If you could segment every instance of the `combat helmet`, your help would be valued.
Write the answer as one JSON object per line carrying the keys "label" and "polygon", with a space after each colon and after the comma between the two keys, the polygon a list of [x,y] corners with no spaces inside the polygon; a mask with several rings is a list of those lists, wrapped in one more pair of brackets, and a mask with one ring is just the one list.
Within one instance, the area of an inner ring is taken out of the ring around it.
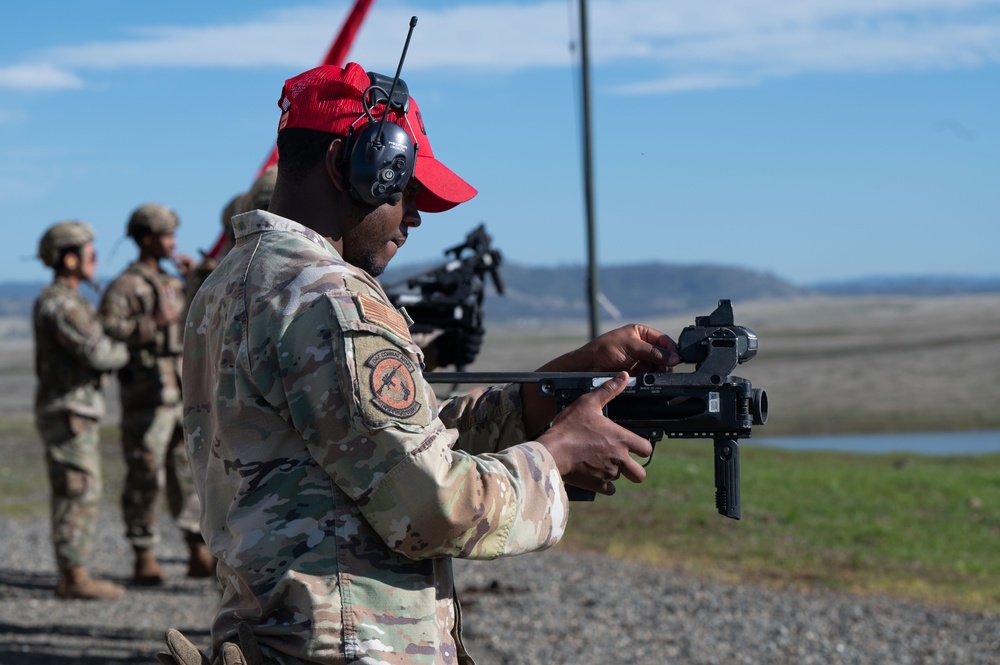
{"label": "combat helmet", "polygon": [[229,200],[223,209],[221,215],[221,223],[225,230],[231,229],[231,219],[233,216],[242,212],[242,202],[247,193],[243,192],[235,195]]}
{"label": "combat helmet", "polygon": [[254,210],[268,210],[274,190],[277,174],[277,166],[272,166],[265,170],[255,181],[248,192],[245,193],[241,201],[239,213],[248,212]]}
{"label": "combat helmet", "polygon": [[40,240],[38,250],[38,257],[47,267],[56,268],[64,251],[68,249],[81,247],[95,238],[95,233],[89,225],[82,221],[63,221],[55,224],[46,231]]}
{"label": "combat helmet", "polygon": [[144,204],[136,209],[131,215],[127,224],[127,236],[137,240],[146,235],[156,235],[174,232],[179,225],[179,219],[176,213],[171,209],[159,204]]}

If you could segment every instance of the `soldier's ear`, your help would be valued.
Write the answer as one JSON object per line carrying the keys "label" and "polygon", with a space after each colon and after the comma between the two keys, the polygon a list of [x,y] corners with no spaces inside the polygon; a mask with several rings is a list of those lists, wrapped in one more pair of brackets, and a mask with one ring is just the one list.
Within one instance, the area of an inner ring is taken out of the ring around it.
{"label": "soldier's ear", "polygon": [[63,255],[62,264],[63,268],[67,271],[72,271],[76,270],[80,263],[80,259],[77,253],[69,251]]}
{"label": "soldier's ear", "polygon": [[346,181],[344,149],[345,149],[345,141],[338,137],[329,144],[325,157],[325,163],[327,174],[336,188],[340,191],[347,191]]}

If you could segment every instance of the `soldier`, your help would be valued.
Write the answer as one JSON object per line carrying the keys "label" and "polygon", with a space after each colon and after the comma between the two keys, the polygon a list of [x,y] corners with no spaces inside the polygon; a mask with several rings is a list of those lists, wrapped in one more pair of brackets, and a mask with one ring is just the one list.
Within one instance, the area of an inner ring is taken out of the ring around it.
{"label": "soldier", "polygon": [[209,252],[199,251],[202,255],[202,260],[191,269],[185,280],[186,300],[188,304],[207,277],[231,248],[233,244],[232,229],[230,220],[237,212],[245,193],[241,193],[232,197],[222,210],[221,219],[223,234],[220,238],[220,243],[214,256]]}
{"label": "soldier", "polygon": [[[411,333],[413,340],[421,349],[424,354],[425,370],[429,371],[452,364],[461,367],[471,364],[478,355],[482,345],[485,330],[481,328],[475,331],[463,331],[461,335],[454,331],[439,331],[421,325],[419,319],[416,326],[411,326]],[[272,166],[267,169],[256,179],[251,188],[241,197],[236,198],[233,215],[256,210],[268,211],[277,177],[278,166]],[[231,237],[224,250],[226,254],[233,245]],[[232,224],[230,219],[227,225],[227,232],[232,233]],[[200,280],[199,287],[210,270],[209,269]],[[214,262],[210,268],[214,269],[218,262]],[[193,291],[189,290],[189,295],[193,297]],[[219,256],[220,261],[225,254]]]}
{"label": "soldier", "polygon": [[189,273],[193,263],[188,256],[174,254],[179,221],[175,212],[157,203],[137,207],[127,223],[127,234],[139,247],[139,258],[109,285],[101,303],[100,315],[107,334],[128,344],[129,363],[119,371],[122,444],[127,470],[122,498],[127,537],[135,552],[133,583],[140,585],[161,585],[165,578],[152,550],[158,539],[157,518],[159,500],[165,487],[169,509],[189,545],[188,577],[208,577],[214,572],[214,560],[203,543],[199,525],[200,506],[183,442],[180,381],[183,320],[186,307],[184,283],[161,268],[161,260],[173,260],[183,275]]}
{"label": "soldier", "polygon": [[187,280],[187,301],[189,302],[208,276],[231,249],[234,244],[233,230],[231,220],[234,215],[256,209],[266,210],[269,204],[275,181],[276,167],[269,167],[257,178],[249,191],[234,196],[223,209],[221,219],[223,230],[223,236],[220,240],[220,245],[212,257],[203,252],[203,259],[192,271]]}
{"label": "soldier", "polygon": [[238,214],[255,210],[268,210],[273,193],[277,176],[277,166],[272,166],[267,169],[257,177],[250,189],[244,196],[239,207]]}
{"label": "soldier", "polygon": [[[367,99],[374,76],[351,62],[345,68],[322,66],[287,81],[280,102],[278,175],[270,207],[234,217],[236,245],[193,298],[185,332],[184,394],[187,441],[203,506],[202,527],[212,551],[219,556],[218,575],[224,591],[212,630],[216,658],[236,639],[251,654],[262,653],[265,662],[304,663],[468,664],[450,558],[489,559],[545,549],[560,540],[569,517],[564,482],[610,495],[619,476],[639,483],[645,471],[629,454],[649,455],[651,443],[605,418],[601,408],[627,386],[624,372],[556,414],[554,402],[539,395],[536,386],[496,386],[461,396],[440,408],[422,373],[423,356],[410,337],[406,316],[393,308],[376,278],[426,213],[447,210],[471,198],[477,191],[435,158],[416,102],[404,92],[390,110]],[[546,371],[660,371],[680,361],[671,338],[645,326],[633,325],[613,331],[545,365]],[[373,114],[386,118],[386,144],[406,155],[365,170],[369,151],[351,137],[374,136]],[[177,633],[168,633],[169,662],[200,662],[200,656]]]}
{"label": "soldier", "polygon": [[129,358],[126,346],[104,335],[93,305],[79,293],[80,284],[93,282],[96,272],[97,255],[93,245],[94,233],[90,226],[79,220],[56,223],[41,238],[38,254],[43,263],[55,271],[53,284],[42,291],[34,306],[33,319],[37,384],[35,403],[35,423],[45,446],[46,460],[52,491],[51,510],[52,538],[59,575],[55,594],[61,598],[108,600],[119,598],[125,590],[116,584],[91,578],[83,565],[92,551],[102,489],[99,448],[99,423],[106,410],[102,390],[107,372],[123,367]]}

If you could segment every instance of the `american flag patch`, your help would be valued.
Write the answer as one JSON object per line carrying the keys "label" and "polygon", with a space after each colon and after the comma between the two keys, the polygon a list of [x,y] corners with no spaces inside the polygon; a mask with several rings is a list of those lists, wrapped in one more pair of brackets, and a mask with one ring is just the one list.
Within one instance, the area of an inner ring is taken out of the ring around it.
{"label": "american flag patch", "polygon": [[390,330],[400,337],[409,340],[410,336],[408,327],[402,316],[392,308],[365,294],[359,294],[357,301],[362,319],[368,322],[380,325]]}

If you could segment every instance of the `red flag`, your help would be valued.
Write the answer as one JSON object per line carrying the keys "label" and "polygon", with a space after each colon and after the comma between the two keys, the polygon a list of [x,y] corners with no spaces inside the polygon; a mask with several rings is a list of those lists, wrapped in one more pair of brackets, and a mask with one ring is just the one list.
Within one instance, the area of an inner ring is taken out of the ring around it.
{"label": "red flag", "polygon": [[[343,66],[351,46],[366,14],[374,0],[357,0],[340,31],[320,65],[330,65]],[[267,169],[277,163],[278,157],[276,146],[257,173],[257,178]]]}
{"label": "red flag", "polygon": [[[341,29],[323,60],[320,64],[342,66],[365,17],[374,0],[356,0]],[[256,174],[255,179],[270,167],[276,164],[278,160],[278,154],[277,147],[275,146]],[[226,241],[225,233],[222,233],[211,251],[207,253],[208,258],[216,258],[221,251]]]}

